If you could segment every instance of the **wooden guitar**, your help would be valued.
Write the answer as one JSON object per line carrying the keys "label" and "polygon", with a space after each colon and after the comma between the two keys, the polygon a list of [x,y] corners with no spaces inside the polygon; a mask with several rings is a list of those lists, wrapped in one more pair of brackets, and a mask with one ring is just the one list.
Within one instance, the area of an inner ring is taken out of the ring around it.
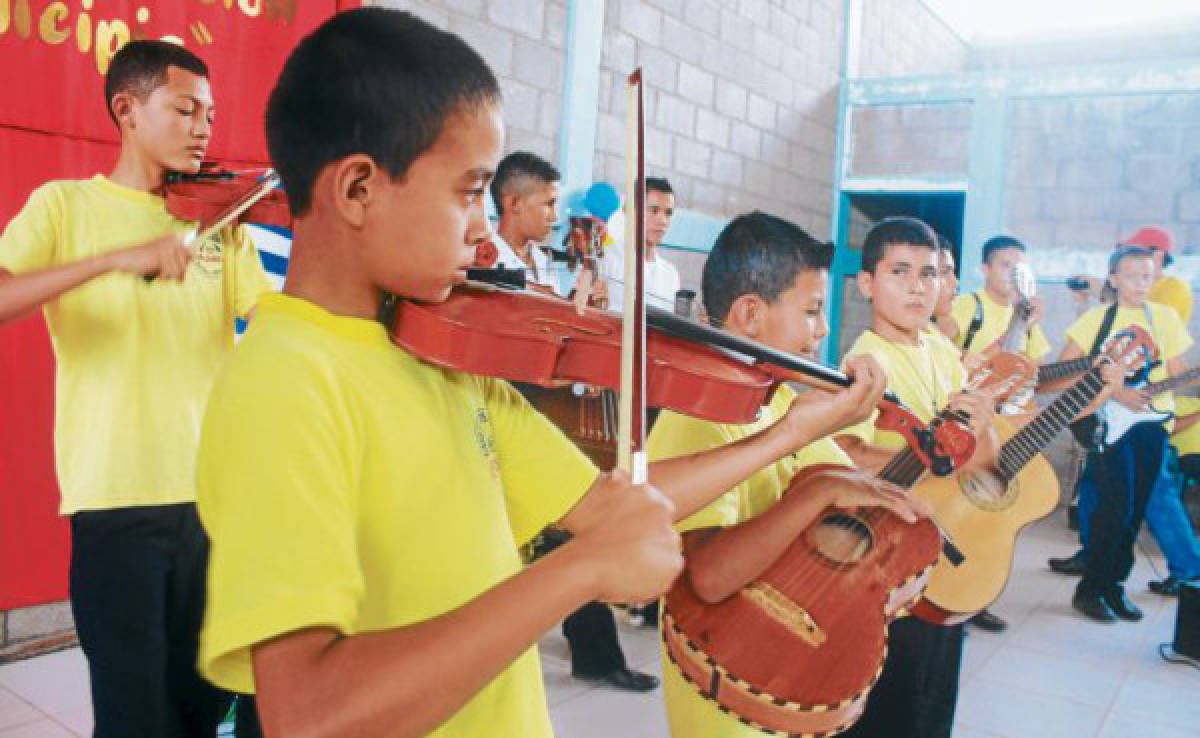
{"label": "wooden guitar", "polygon": [[[919,598],[931,566],[939,554],[939,527],[929,519],[910,524],[880,508],[849,510],[830,508],[824,511],[760,577],[720,603],[706,603],[695,593],[685,573],[666,594],[661,631],[667,655],[697,691],[748,724],[770,732],[792,735],[831,736],[848,728],[861,716],[870,689],[880,675],[887,648],[887,625]],[[880,477],[903,487],[911,487],[931,466],[958,468],[973,454],[974,438],[948,411],[936,417],[926,431],[912,414],[895,407],[881,412],[877,427],[903,434],[910,444],[881,470]],[[785,494],[800,494],[815,468],[800,471]],[[1011,382],[1009,377],[996,371],[980,382],[979,390]],[[947,558],[958,559],[956,547],[943,543],[941,549]]]}
{"label": "wooden guitar", "polygon": [[[1075,416],[1099,395],[1104,386],[1098,368],[1093,367],[1018,431],[1003,418],[996,418],[997,430],[1004,441],[991,468],[944,478],[929,478],[916,487],[913,492],[934,507],[935,517],[962,549],[965,560],[956,566],[945,559],[939,560],[932,573],[922,600],[913,607],[913,613],[929,623],[950,624],[964,621],[993,602],[1003,590],[1010,573],[1017,534],[1027,525],[1051,513],[1059,500],[1056,474],[1040,453]],[[1102,353],[1128,371],[1136,370],[1153,350],[1153,341],[1145,331],[1135,326],[1112,335]]]}

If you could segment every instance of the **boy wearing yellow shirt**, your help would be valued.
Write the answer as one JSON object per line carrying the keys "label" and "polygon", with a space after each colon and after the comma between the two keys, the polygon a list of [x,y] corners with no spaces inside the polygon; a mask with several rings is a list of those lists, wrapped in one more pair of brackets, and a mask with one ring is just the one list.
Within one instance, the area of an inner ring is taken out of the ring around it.
{"label": "boy wearing yellow shirt", "polygon": [[[386,295],[434,303],[447,299],[489,234],[482,196],[501,156],[503,133],[498,82],[483,60],[459,38],[403,12],[371,7],[338,13],[293,50],[268,101],[267,142],[296,218],[286,293],[265,299],[253,324],[216,382],[204,422],[198,461],[199,512],[212,540],[209,602],[202,635],[200,668],[218,684],[255,692],[268,736],[512,736],[546,738],[552,733],[534,644],[551,626],[589,600],[644,601],[660,595],[683,565],[672,519],[691,513],[743,478],[828,432],[828,422],[799,406],[773,427],[744,441],[688,460],[655,463],[650,472],[657,489],[598,472],[566,438],[504,382],[439,368],[392,344],[377,316]],[[523,569],[517,549],[550,522],[574,534],[572,540]],[[877,388],[865,381],[856,392],[866,395]]]}
{"label": "boy wearing yellow shirt", "polygon": [[[939,271],[937,236],[925,223],[910,217],[883,218],[866,235],[857,286],[872,305],[871,328],[864,332],[847,353],[847,357],[870,356],[881,365],[888,378],[888,387],[924,422],[948,406],[965,413],[979,442],[969,465],[984,464],[994,456],[995,440],[989,429],[993,412],[990,394],[961,392],[967,375],[957,347],[929,324],[942,289]],[[938,738],[951,735],[961,659],[962,626],[940,627],[906,616],[889,626],[889,651],[880,680],[871,691],[862,719],[843,735],[895,738]],[[878,468],[905,444],[901,436],[874,428],[874,415],[866,422],[845,430],[835,439],[860,467]]]}
{"label": "boy wearing yellow shirt", "polygon": [[[1165,450],[1167,429],[1156,423],[1137,424],[1113,446],[1106,446],[1096,458],[1097,504],[1090,521],[1083,577],[1071,602],[1077,611],[1098,622],[1141,620],[1142,612],[1126,595],[1122,584],[1133,567],[1133,542],[1144,518],[1149,497],[1157,481]],[[1163,363],[1148,374],[1152,383],[1186,370],[1183,355],[1193,342],[1175,309],[1146,300],[1155,275],[1154,254],[1141,246],[1119,246],[1110,259],[1109,282],[1117,294],[1114,304],[1097,306],[1082,315],[1067,329],[1067,343],[1060,359],[1072,359],[1096,350],[1106,337],[1130,325],[1139,325],[1153,337]],[[1145,391],[1120,386],[1114,393],[1112,399],[1136,410],[1149,405],[1161,411],[1174,411],[1173,393],[1163,393],[1151,399]]]}
{"label": "boy wearing yellow shirt", "polygon": [[233,346],[235,316],[245,316],[269,284],[252,246],[241,230],[230,230],[187,249],[180,238],[192,225],[167,214],[161,192],[167,172],[196,172],[212,136],[214,104],[205,63],[181,46],[159,41],[134,41],[115,54],[105,80],[105,104],[121,135],[121,150],[112,172],[85,180],[49,182],[37,189],[0,238],[0,320],[8,321],[42,307],[56,355],[55,453],[62,514],[71,518],[70,597],[78,635],[89,666],[96,737],[213,735],[229,697],[202,680],[195,669],[196,645],[203,609],[207,542],[195,512],[194,462],[199,423],[215,372]]}
{"label": "boy wearing yellow shirt", "polygon": [[[884,506],[912,521],[915,507],[903,490],[852,468],[852,462],[827,436],[762,469],[677,525],[683,536],[686,576],[702,600],[719,603],[761,575],[827,506]],[[756,212],[732,219],[718,237],[703,269],[703,290],[706,313],[725,330],[795,355],[812,358],[828,330],[824,313],[832,246],[817,242],[797,226],[766,213]],[[659,417],[647,446],[652,459],[679,458],[738,441],[775,424],[794,402],[810,404],[812,412],[826,413],[835,429],[866,417],[881,396],[845,391],[831,397],[815,390],[798,395],[784,384],[754,424],[740,426],[707,422],[665,410]],[[679,738],[748,738],[761,734],[704,699],[663,654],[664,695],[671,734]],[[817,474],[804,489],[783,495],[798,470],[818,464],[836,464],[844,469]],[[883,380],[874,361],[860,357],[847,366],[856,377]]]}
{"label": "boy wearing yellow shirt", "polygon": [[[1017,265],[1025,261],[1027,248],[1023,242],[1011,236],[1000,235],[987,240],[982,247],[982,270],[985,281],[983,288],[967,295],[960,295],[954,299],[951,310],[952,321],[945,321],[940,325],[962,350],[965,357],[980,354],[996,344],[1007,332],[1013,316],[1015,302],[1018,298],[1012,275]],[[1020,340],[1019,351],[1034,361],[1039,360],[1049,352],[1050,346],[1038,322],[1041,315],[1041,300],[1033,296],[1030,301],[1033,308],[1027,332]]]}

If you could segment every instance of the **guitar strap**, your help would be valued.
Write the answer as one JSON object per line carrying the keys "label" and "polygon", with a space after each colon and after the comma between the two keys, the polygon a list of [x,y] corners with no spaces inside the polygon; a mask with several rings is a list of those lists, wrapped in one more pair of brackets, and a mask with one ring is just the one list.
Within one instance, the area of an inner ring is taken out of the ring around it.
{"label": "guitar strap", "polygon": [[971,322],[968,327],[965,339],[962,348],[964,355],[967,353],[973,341],[983,324],[983,311],[981,299],[977,293],[970,293],[975,301],[975,312]]}
{"label": "guitar strap", "polygon": [[1099,355],[1100,351],[1112,328],[1116,315],[1118,306],[1115,300],[1109,307],[1106,312],[1088,355],[1093,358]]}

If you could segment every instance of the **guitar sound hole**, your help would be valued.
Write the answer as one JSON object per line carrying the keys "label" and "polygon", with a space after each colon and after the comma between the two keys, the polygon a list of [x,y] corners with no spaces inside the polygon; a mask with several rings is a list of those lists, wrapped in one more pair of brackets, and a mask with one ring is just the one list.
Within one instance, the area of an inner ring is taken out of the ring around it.
{"label": "guitar sound hole", "polygon": [[822,557],[839,566],[849,566],[858,562],[870,551],[874,544],[873,534],[869,526],[859,518],[843,513],[832,513],[827,515],[816,525],[810,528],[809,542]]}

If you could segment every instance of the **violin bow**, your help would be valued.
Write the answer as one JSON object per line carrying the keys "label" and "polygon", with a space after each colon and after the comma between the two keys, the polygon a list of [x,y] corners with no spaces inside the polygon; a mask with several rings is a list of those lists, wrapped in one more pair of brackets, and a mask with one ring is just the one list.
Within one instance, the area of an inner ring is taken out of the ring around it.
{"label": "violin bow", "polygon": [[624,310],[622,326],[620,403],[618,419],[617,468],[628,474],[633,484],[644,484],[647,480],[647,462],[645,448],[645,368],[646,308],[644,295],[645,239],[644,207],[645,193],[644,168],[644,97],[642,71],[639,67],[628,77],[627,86],[629,116],[626,161],[626,206],[629,210],[626,220],[624,259]]}

